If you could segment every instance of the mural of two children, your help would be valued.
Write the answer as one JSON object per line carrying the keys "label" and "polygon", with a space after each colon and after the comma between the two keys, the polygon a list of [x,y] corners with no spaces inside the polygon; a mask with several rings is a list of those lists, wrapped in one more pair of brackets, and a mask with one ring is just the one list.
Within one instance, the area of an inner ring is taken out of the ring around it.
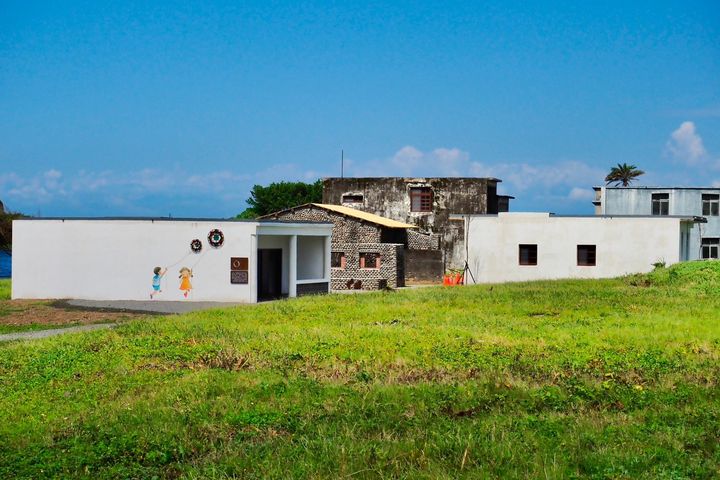
{"label": "mural of two children", "polygon": [[[182,267],[179,272],[180,285],[179,288],[183,293],[183,295],[186,299],[192,289],[192,285],[190,280],[193,276],[192,269],[186,267]],[[158,266],[153,269],[152,286],[152,291],[149,298],[153,299],[157,294],[162,293],[161,285],[162,279],[168,270]]]}

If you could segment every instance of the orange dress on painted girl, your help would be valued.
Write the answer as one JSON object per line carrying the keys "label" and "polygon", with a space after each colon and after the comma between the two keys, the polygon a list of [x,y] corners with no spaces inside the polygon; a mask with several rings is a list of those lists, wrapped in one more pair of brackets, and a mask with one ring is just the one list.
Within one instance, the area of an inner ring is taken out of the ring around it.
{"label": "orange dress on painted girl", "polygon": [[180,270],[180,277],[181,281],[179,289],[183,292],[184,297],[187,298],[189,293],[192,288],[192,285],[190,279],[193,275],[192,274],[192,270],[186,267],[182,267]]}

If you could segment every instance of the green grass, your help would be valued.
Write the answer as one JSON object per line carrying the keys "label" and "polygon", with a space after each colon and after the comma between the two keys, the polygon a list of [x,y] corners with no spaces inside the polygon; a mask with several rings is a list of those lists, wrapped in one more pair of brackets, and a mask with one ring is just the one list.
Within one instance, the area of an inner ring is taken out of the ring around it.
{"label": "green grass", "polygon": [[0,279],[0,301],[5,300],[9,300],[11,296],[11,280],[9,279]]}
{"label": "green grass", "polygon": [[[683,265],[644,276],[602,281],[564,281],[326,296],[129,322],[115,330],[0,345],[0,477],[181,478],[709,478],[720,476],[720,297],[712,286],[720,276],[720,263]],[[699,281],[688,269],[701,269]]]}

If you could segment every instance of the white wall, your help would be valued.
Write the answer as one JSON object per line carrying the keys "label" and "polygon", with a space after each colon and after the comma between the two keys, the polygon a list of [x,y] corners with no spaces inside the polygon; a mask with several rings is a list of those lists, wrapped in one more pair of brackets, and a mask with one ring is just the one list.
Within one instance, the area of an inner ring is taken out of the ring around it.
{"label": "white wall", "polygon": [[[180,290],[179,269],[185,266],[193,269],[192,290],[187,300],[249,302],[254,300],[255,279],[252,237],[256,232],[257,222],[215,222],[128,220],[21,220],[13,223],[13,271],[12,292],[13,298],[74,298],[108,300],[149,300],[152,289],[153,267],[169,267],[162,283],[162,293],[156,296],[156,300],[185,300]],[[230,257],[250,257],[249,285],[230,284]],[[224,246],[217,249],[210,247],[206,236],[214,227],[222,230],[225,236]],[[190,251],[190,242],[196,238],[203,242],[203,251],[196,255]]]}
{"label": "white wall", "polygon": [[311,236],[299,236],[297,240],[298,242],[297,265],[297,274],[298,280],[324,279],[325,275],[325,257],[324,253],[325,245],[325,240],[323,237]]}
{"label": "white wall", "polygon": [[[630,273],[647,272],[653,269],[652,264],[661,260],[671,264],[679,261],[680,247],[680,219],[661,217],[645,218],[599,217],[558,217],[543,213],[501,213],[496,216],[468,216],[468,263],[477,283],[569,278],[603,278],[619,276]],[[518,265],[518,254],[519,244],[538,244],[538,266]],[[581,244],[596,245],[597,257],[596,266],[577,266],[577,246]]]}

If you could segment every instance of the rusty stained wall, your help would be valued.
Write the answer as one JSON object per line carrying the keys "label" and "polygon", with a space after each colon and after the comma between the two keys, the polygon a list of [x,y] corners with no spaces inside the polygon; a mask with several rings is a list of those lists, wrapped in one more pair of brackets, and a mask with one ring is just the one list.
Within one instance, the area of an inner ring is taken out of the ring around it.
{"label": "rusty stained wall", "polygon": [[[440,249],[444,252],[444,260],[445,268],[462,268],[465,260],[464,235],[464,223],[460,221],[451,221],[448,217],[452,214],[476,214],[497,213],[498,205],[497,188],[498,179],[478,178],[420,178],[381,177],[377,178],[327,178],[323,180],[323,203],[342,205],[343,195],[363,195],[363,203],[345,204],[359,209],[390,218],[419,226],[421,230],[439,236]],[[414,187],[431,187],[433,192],[433,212],[411,212],[410,191]]]}

